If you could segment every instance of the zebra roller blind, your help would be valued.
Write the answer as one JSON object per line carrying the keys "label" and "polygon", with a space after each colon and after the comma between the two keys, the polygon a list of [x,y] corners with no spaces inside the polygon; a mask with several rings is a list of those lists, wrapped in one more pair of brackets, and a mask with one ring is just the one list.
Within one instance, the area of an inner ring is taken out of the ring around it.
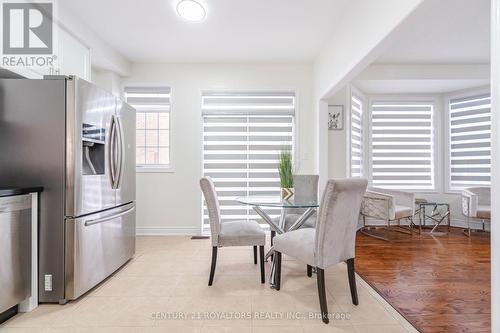
{"label": "zebra roller blind", "polygon": [[[279,175],[277,170],[279,153],[282,148],[287,148],[293,151],[295,100],[295,93],[290,91],[206,91],[202,95],[203,131],[203,174],[213,178],[220,203],[221,215],[222,220],[239,220],[254,219],[260,221],[260,217],[248,206],[240,204],[234,200],[239,196],[256,195],[279,195],[280,186]],[[206,227],[208,224],[208,212],[204,203],[203,221]],[[279,215],[279,209],[267,209],[272,217]]]}
{"label": "zebra roller blind", "polygon": [[459,190],[467,187],[480,186],[490,186],[491,182],[491,99],[489,94],[483,94],[457,99],[450,99],[449,104],[450,154],[450,189],[455,190]]}
{"label": "zebra roller blind", "polygon": [[364,155],[363,138],[363,99],[355,94],[351,94],[351,126],[350,130],[351,136],[350,142],[351,150],[351,177],[363,177],[363,160]]}
{"label": "zebra roller blind", "polygon": [[433,116],[434,108],[433,103],[410,101],[374,101],[371,105],[371,144],[372,180],[373,186],[391,189],[416,190],[431,190],[435,188],[434,173],[433,128]]}

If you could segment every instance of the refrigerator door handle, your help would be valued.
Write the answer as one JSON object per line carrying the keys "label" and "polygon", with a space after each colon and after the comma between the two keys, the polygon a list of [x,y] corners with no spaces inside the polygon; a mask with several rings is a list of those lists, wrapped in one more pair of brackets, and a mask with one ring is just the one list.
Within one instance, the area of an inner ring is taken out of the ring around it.
{"label": "refrigerator door handle", "polygon": [[127,214],[131,212],[135,209],[135,206],[132,207],[124,211],[108,216],[96,219],[90,220],[85,221],[84,225],[87,226],[89,226],[106,222],[117,218]]}
{"label": "refrigerator door handle", "polygon": [[114,134],[115,138],[114,143],[114,164],[115,168],[114,177],[114,184],[113,188],[116,189],[119,187],[119,183],[118,185],[120,175],[121,163],[120,164],[121,158],[121,136],[120,132],[121,130],[118,116],[114,116],[115,129]]}
{"label": "refrigerator door handle", "polygon": [[118,131],[117,132],[118,140],[118,144],[117,165],[118,165],[116,174],[117,176],[116,183],[116,187],[114,188],[120,188],[122,179],[123,178],[124,166],[125,157],[124,136],[123,129],[120,117],[116,115],[116,122]]}
{"label": "refrigerator door handle", "polygon": [[113,114],[111,118],[110,129],[110,134],[109,155],[110,174],[111,186],[114,190],[115,189],[116,177],[116,161],[115,157],[116,153],[116,120],[114,115]]}

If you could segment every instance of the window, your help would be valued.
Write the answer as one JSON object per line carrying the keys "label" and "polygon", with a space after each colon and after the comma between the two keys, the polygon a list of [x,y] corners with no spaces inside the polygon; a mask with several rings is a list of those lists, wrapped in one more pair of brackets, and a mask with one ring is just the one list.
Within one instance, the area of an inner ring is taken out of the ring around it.
{"label": "window", "polygon": [[125,93],[126,101],[136,109],[136,163],[138,168],[169,168],[171,163],[170,150],[170,120],[171,98],[171,89],[168,87],[125,87]]}
{"label": "window", "polygon": [[416,190],[435,190],[434,171],[433,130],[433,119],[434,107],[433,103],[406,100],[404,101],[374,101],[371,105],[371,168],[373,186],[391,189]]}
{"label": "window", "polygon": [[449,100],[449,133],[450,137],[449,186],[449,190],[459,190],[466,187],[479,186],[490,186],[491,180],[491,99],[489,94],[484,94],[454,99]]}
{"label": "window", "polygon": [[[239,204],[235,200],[238,196],[257,195],[279,195],[280,186],[279,175],[277,170],[279,153],[284,147],[293,151],[295,100],[295,93],[286,91],[265,92],[217,91],[206,91],[202,95],[203,129],[203,174],[212,177],[219,197],[222,220],[251,219],[260,220],[259,216],[249,207]],[[272,218],[279,215],[279,209],[269,209],[268,212]],[[208,226],[208,213],[205,206],[203,217],[205,226]]]}
{"label": "window", "polygon": [[351,177],[362,177],[363,175],[364,152],[363,151],[364,147],[363,142],[363,99],[358,95],[352,92],[351,97],[351,118],[350,137],[351,159]]}

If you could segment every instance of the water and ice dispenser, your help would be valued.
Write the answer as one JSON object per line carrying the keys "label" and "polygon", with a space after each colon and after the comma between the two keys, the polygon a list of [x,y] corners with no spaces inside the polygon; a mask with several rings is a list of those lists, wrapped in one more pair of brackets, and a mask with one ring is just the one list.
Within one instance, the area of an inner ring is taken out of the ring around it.
{"label": "water and ice dispenser", "polygon": [[105,129],[92,125],[84,123],[83,125],[82,146],[82,164],[83,166],[82,171],[83,175],[101,175],[105,174],[105,140],[106,136]]}

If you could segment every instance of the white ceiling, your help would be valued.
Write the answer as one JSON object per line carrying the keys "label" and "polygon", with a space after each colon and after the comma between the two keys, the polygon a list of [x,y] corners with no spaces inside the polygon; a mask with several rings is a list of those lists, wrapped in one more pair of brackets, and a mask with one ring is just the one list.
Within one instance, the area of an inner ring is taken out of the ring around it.
{"label": "white ceiling", "polygon": [[77,16],[99,35],[103,40],[129,60],[133,62],[310,62],[314,60],[330,35],[335,24],[337,16],[342,14],[342,8],[350,1],[346,0],[198,0],[206,5],[208,16],[202,23],[188,23],[179,18],[175,11],[175,5],[180,0],[150,0],[146,1],[130,0],[65,0],[58,2]]}
{"label": "white ceiling", "polygon": [[422,6],[404,23],[402,32],[395,43],[391,46],[377,59],[376,63],[397,64],[412,64],[488,63],[490,55],[490,0],[426,0]]}

